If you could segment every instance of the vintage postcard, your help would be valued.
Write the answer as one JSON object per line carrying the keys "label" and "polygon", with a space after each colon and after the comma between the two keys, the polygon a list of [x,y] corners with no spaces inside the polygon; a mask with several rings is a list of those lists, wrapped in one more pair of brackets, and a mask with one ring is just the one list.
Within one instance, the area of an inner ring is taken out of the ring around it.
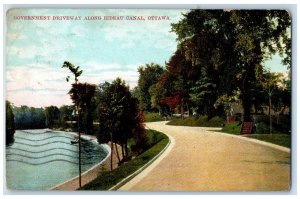
{"label": "vintage postcard", "polygon": [[5,178],[7,190],[13,190],[143,191],[191,191],[195,192],[234,191],[272,191],[289,192],[291,187],[291,51],[292,38],[291,33],[292,17],[290,12],[284,9],[135,9],[120,9],[12,8],[6,12],[6,42],[5,83],[6,87]]}

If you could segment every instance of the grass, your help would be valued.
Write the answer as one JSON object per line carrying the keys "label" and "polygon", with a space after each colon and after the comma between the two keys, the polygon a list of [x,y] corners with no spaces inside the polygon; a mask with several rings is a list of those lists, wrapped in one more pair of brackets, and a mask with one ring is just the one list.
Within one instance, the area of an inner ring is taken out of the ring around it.
{"label": "grass", "polygon": [[194,117],[189,117],[181,119],[182,118],[175,118],[171,120],[171,121],[167,123],[168,125],[183,126],[191,126],[208,127],[220,127],[223,125],[224,121],[222,118],[218,117],[217,116],[212,118],[209,121],[207,116],[202,116],[196,117],[192,116]]}
{"label": "grass", "polygon": [[167,136],[159,132],[152,130],[147,130],[147,137],[151,137],[152,141],[156,141],[152,147],[134,159],[129,162],[123,164],[114,170],[112,171],[104,171],[94,180],[81,188],[81,190],[107,190],[109,189],[125,178],[133,173],[143,166],[152,159],[161,151],[164,149],[167,144],[168,144],[169,140]]}
{"label": "grass", "polygon": [[246,136],[247,137],[257,139],[263,141],[268,142],[282,146],[289,148],[291,148],[291,135],[287,134],[251,134]]}
{"label": "grass", "polygon": [[[247,137],[263,141],[275,144],[286,147],[290,148],[291,146],[291,135],[289,134],[279,133],[269,134],[268,131],[269,130],[263,127],[267,125],[261,124],[259,123],[258,127],[257,128],[257,133],[259,134],[252,134],[244,135]],[[227,124],[222,128],[221,132],[227,133],[229,134],[240,135],[240,131],[242,126],[242,124],[238,122],[234,122],[236,123]]]}
{"label": "grass", "polygon": [[165,121],[165,118],[161,115],[160,115],[157,113],[149,113],[145,114],[145,122],[154,122],[161,121]]}
{"label": "grass", "polygon": [[237,135],[240,135],[240,131],[241,131],[242,124],[238,122],[234,122],[234,123],[227,124],[223,127],[221,131],[225,133]]}

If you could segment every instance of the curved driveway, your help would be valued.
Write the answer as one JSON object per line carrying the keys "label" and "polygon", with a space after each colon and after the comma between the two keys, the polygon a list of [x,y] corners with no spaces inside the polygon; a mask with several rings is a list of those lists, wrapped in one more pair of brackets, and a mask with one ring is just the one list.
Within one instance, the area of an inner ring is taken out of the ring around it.
{"label": "curved driveway", "polygon": [[164,154],[145,170],[118,190],[147,191],[288,191],[290,187],[290,153],[259,144],[239,139],[233,136],[227,136],[220,133],[214,133],[211,128],[173,126],[165,125],[165,122],[157,122],[153,123],[147,123],[147,127],[164,133],[170,136],[173,140],[170,146]]}

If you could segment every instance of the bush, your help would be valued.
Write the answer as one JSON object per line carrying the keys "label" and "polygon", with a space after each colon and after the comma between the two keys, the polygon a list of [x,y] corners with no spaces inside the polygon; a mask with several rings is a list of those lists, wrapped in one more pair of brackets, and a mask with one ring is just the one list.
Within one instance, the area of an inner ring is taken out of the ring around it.
{"label": "bush", "polygon": [[149,113],[145,114],[145,122],[152,122],[161,121],[165,121],[164,117],[163,116],[158,114],[159,113]]}
{"label": "bush", "polygon": [[216,117],[211,118],[208,122],[207,121],[205,126],[210,127],[222,127],[224,123],[224,119],[220,118],[222,117],[214,116]]}
{"label": "bush", "polygon": [[220,127],[223,125],[224,121],[223,119],[217,116],[212,118],[209,120],[208,121],[208,116],[204,115],[203,116],[195,117],[189,117],[181,119],[182,118],[175,118],[171,120],[171,121],[167,123],[168,125],[183,126],[192,126],[209,127]]}
{"label": "bush", "polygon": [[222,132],[228,133],[231,134],[239,135],[241,130],[242,125],[241,124],[243,123],[237,122],[233,122],[235,123],[224,124],[226,125],[222,128]]}
{"label": "bush", "polygon": [[266,134],[270,133],[270,129],[268,125],[263,122],[258,122],[260,123],[257,123],[256,129],[256,133],[259,134]]}

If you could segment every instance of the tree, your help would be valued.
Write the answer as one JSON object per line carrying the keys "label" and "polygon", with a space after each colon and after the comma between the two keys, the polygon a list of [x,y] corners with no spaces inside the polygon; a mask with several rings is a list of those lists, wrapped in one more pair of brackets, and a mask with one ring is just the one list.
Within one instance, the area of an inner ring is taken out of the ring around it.
{"label": "tree", "polygon": [[[99,143],[111,142],[111,148],[112,153],[117,144],[121,145],[123,157],[128,157],[128,140],[133,137],[134,133],[140,133],[142,134],[143,132],[138,115],[138,103],[137,99],[132,97],[128,86],[126,86],[124,81],[118,78],[111,83],[106,82],[100,86],[99,93],[99,102],[97,110],[98,114],[99,125],[99,129],[97,137]],[[137,134],[134,137],[140,138]],[[111,168],[112,170],[112,163]],[[112,162],[112,156],[111,159]]]}
{"label": "tree", "polygon": [[93,99],[95,95],[96,87],[96,85],[85,83],[75,83],[71,85],[73,86],[72,87],[68,94],[69,94],[73,102],[78,109],[79,113],[78,113],[80,118],[79,123],[82,123],[81,124],[79,128],[80,133],[82,131],[90,135],[93,131],[93,103]]}
{"label": "tree", "polygon": [[60,114],[60,125],[64,127],[67,127],[68,126],[67,122],[73,120],[73,114],[75,110],[74,111],[74,106],[66,105],[64,105],[59,108]]}
{"label": "tree", "polygon": [[151,97],[149,93],[149,90],[151,86],[157,83],[160,76],[163,72],[163,68],[157,64],[152,63],[150,64],[146,64],[145,66],[141,66],[138,68],[139,76],[138,82],[139,92],[139,97],[138,97],[140,104],[140,109],[143,110],[147,110],[147,111],[151,110]]}
{"label": "tree", "polygon": [[[80,66],[75,67],[73,64],[67,61],[66,60],[63,64],[62,68],[68,68],[70,71],[74,76],[75,84],[78,82],[78,78],[82,73],[84,71],[80,70]],[[67,76],[66,79],[67,82],[69,82],[70,76]]]}
{"label": "tree", "polygon": [[151,108],[153,109],[157,109],[159,112],[160,115],[162,112],[162,106],[161,108],[160,100],[163,98],[165,90],[164,89],[161,84],[157,83],[150,86],[149,91],[151,102]]}
{"label": "tree", "polygon": [[213,117],[215,113],[215,109],[214,104],[216,100],[216,84],[211,80],[207,78],[203,78],[199,80],[198,80],[191,90],[190,96],[193,103],[196,107],[196,112],[208,115],[209,118]]}
{"label": "tree", "polygon": [[14,143],[14,139],[15,127],[14,116],[11,104],[7,99],[6,102],[6,145],[8,145],[12,143],[13,141]]}
{"label": "tree", "polygon": [[257,80],[257,74],[261,73],[263,68],[261,63],[273,54],[277,52],[285,54],[284,63],[290,62],[290,43],[289,30],[291,22],[288,12],[281,10],[233,10],[229,11],[219,10],[193,10],[185,15],[184,13],[184,18],[176,24],[172,24],[172,30],[177,34],[177,38],[179,45],[184,47],[186,54],[186,59],[191,60],[193,65],[199,65],[201,69],[201,74],[209,77],[213,74],[214,79],[217,86],[218,96],[230,93],[238,86],[241,92],[240,96],[244,112],[243,117],[243,121],[251,121],[250,113],[252,101],[251,89]]}
{"label": "tree", "polygon": [[229,117],[233,115],[233,104],[237,103],[239,102],[239,98],[240,92],[241,91],[237,90],[233,92],[232,95],[228,95],[226,94],[219,97],[216,101],[214,105],[215,107],[222,106],[223,106],[224,111],[226,114],[227,118],[227,122],[230,122]]}
{"label": "tree", "polygon": [[25,106],[18,107],[14,106],[12,108],[14,114],[15,126],[16,129],[41,129],[46,127],[46,123],[45,110],[42,108],[37,108]]}
{"label": "tree", "polygon": [[54,106],[50,106],[45,108],[46,123],[46,127],[49,128],[57,127],[59,123],[60,116],[60,112],[58,108],[59,107]]}
{"label": "tree", "polygon": [[268,96],[268,107],[269,115],[269,125],[270,134],[272,134],[272,119],[271,110],[273,106],[272,105],[272,97],[275,91],[278,90],[277,92],[280,90],[279,87],[280,80],[282,79],[282,74],[278,73],[271,73],[270,71],[266,71],[262,76],[261,78],[261,82],[264,89],[265,89]]}
{"label": "tree", "polygon": [[[81,187],[81,141],[80,124],[80,107],[77,105],[80,103],[77,103],[75,107],[76,107],[77,115],[78,121],[77,119],[78,132],[79,142],[78,140],[79,148],[78,146],[79,160],[79,187]],[[67,61],[66,60],[63,64],[62,68],[68,68],[70,71],[74,76],[75,83],[73,84],[77,85],[78,81],[78,78],[82,73],[84,71],[80,70],[80,66],[75,67],[73,64]],[[67,76],[66,79],[67,82],[69,82],[70,76]]]}

